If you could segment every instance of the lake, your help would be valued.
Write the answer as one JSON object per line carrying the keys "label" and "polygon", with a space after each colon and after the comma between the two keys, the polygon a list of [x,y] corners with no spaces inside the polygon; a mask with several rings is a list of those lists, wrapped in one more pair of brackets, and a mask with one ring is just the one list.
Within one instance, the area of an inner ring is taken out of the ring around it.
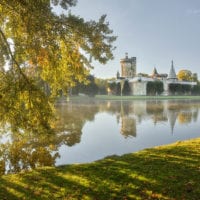
{"label": "lake", "polygon": [[56,107],[58,115],[55,127],[56,133],[45,135],[35,135],[31,134],[21,135],[1,134],[0,142],[0,170],[4,173],[11,173],[40,166],[55,166],[76,163],[85,163],[95,161],[111,155],[121,155],[132,152],[136,152],[143,149],[166,144],[172,143],[177,141],[200,137],[200,118],[199,114],[200,106],[200,101],[188,100],[145,100],[123,101],[102,101],[93,100],[80,102],[78,101],[73,101],[62,104],[58,104]]}

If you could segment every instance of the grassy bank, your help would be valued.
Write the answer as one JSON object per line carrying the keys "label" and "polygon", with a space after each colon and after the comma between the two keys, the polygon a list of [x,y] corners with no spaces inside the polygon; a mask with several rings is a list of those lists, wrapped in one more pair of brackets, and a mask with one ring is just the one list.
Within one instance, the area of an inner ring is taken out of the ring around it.
{"label": "grassy bank", "polygon": [[122,156],[113,156],[93,163],[87,164],[68,165],[56,168],[50,167],[41,168],[30,172],[13,175],[4,175],[0,177],[0,199],[47,199],[78,199],[107,200],[112,199],[116,200],[135,199],[173,199],[198,200],[200,196],[200,138],[183,142],[178,142],[171,145],[149,149],[136,153],[129,154]]}
{"label": "grassy bank", "polygon": [[[105,100],[124,101],[141,100],[188,100],[200,100],[200,96],[124,96],[106,95],[96,95],[95,97],[81,96],[70,96],[68,99],[70,101],[82,101],[99,100]],[[61,97],[63,98],[59,98],[58,101],[59,102],[67,101],[67,98],[68,97]]]}

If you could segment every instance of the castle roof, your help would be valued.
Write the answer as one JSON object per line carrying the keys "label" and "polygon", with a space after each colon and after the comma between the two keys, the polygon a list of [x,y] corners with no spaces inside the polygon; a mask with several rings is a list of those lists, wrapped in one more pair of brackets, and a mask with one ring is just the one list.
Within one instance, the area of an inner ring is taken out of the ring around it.
{"label": "castle roof", "polygon": [[157,69],[154,67],[152,75],[155,76],[153,75],[158,75]]}
{"label": "castle roof", "polygon": [[173,63],[173,59],[172,61],[171,67],[168,77],[168,79],[177,79],[174,67]]}
{"label": "castle roof", "polygon": [[156,68],[154,67],[152,74],[150,77],[155,78],[165,78],[169,75],[165,74],[159,74]]}

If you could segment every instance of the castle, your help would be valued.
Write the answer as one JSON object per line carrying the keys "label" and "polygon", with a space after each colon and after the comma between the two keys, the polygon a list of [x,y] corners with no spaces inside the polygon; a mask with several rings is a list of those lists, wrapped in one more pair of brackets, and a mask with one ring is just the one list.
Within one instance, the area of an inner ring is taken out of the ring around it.
{"label": "castle", "polygon": [[152,75],[148,75],[144,76],[143,74],[137,74],[136,61],[136,57],[133,57],[129,58],[127,52],[124,58],[120,60],[121,68],[121,77],[118,71],[117,76],[116,84],[120,82],[123,86],[124,81],[128,81],[130,88],[130,95],[147,95],[147,84],[148,82],[152,82],[159,81],[163,83],[163,87],[164,91],[163,90],[162,95],[167,95],[171,94],[169,89],[171,84],[176,85],[180,85],[178,86],[184,85],[192,87],[197,84],[196,82],[188,81],[182,81],[178,80],[177,75],[176,76],[174,65],[172,60],[171,65],[171,67],[169,71],[169,74],[160,74],[158,73],[156,68],[153,69],[153,71]]}

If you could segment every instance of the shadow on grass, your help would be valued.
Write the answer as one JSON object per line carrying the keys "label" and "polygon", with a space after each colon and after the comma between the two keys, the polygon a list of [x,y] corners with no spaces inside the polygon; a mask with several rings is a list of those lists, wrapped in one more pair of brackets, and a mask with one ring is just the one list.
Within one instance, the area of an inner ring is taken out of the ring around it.
{"label": "shadow on grass", "polygon": [[114,156],[89,164],[73,165],[63,166],[55,168],[42,168],[31,172],[14,175],[9,175],[0,177],[0,199],[86,199],[106,200],[111,199],[118,200],[125,199],[173,199],[198,200],[200,196],[200,138],[191,142],[185,142],[173,145],[146,150],[138,153],[128,154],[120,157]]}

